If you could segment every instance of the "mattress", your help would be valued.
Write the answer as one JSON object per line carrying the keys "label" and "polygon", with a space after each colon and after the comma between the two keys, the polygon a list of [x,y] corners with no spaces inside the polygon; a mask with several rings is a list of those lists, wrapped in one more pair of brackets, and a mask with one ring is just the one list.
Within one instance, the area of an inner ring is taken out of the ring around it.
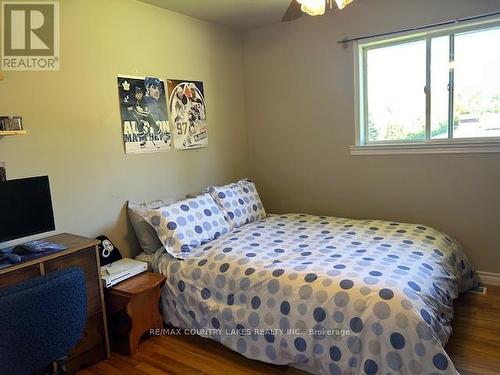
{"label": "mattress", "polygon": [[299,367],[315,374],[456,374],[455,368],[444,348],[452,329],[453,301],[459,294],[478,284],[474,270],[458,243],[445,234],[426,226],[373,220],[361,220],[297,214],[268,217],[261,221],[246,225],[195,250],[187,260],[176,260],[166,256],[158,256],[155,267],[168,278],[162,292],[163,315],[166,323],[215,340],[249,358],[275,364]]}

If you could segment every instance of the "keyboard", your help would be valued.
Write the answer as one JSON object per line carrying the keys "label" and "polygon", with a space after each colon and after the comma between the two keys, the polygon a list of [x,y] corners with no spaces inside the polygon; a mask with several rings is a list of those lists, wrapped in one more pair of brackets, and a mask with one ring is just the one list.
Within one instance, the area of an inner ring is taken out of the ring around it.
{"label": "keyboard", "polygon": [[60,251],[68,249],[66,246],[54,243],[44,240],[34,240],[36,241],[31,241],[17,246],[13,249],[12,253],[20,255],[30,254],[37,253],[43,253],[49,251]]}

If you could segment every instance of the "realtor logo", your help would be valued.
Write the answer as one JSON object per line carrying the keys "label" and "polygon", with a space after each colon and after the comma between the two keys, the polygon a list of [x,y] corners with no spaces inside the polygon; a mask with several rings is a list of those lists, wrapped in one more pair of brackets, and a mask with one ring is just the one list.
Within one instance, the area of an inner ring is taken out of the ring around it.
{"label": "realtor logo", "polygon": [[53,1],[34,2],[30,1],[2,1],[2,70],[19,70],[30,71],[59,70],[59,2]]}

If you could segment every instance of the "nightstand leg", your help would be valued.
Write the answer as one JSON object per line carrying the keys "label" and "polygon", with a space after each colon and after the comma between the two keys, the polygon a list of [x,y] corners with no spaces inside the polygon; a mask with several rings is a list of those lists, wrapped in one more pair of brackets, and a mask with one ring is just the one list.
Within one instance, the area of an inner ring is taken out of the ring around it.
{"label": "nightstand leg", "polygon": [[131,319],[131,324],[130,331],[128,337],[128,355],[132,355],[136,353],[138,348],[139,341],[141,336],[136,334],[136,328],[137,322],[134,322],[134,319],[131,318],[134,317],[135,312],[133,311],[135,310],[132,301],[130,301],[127,306],[126,310],[127,314]]}
{"label": "nightstand leg", "polygon": [[129,353],[131,355],[136,354],[141,337],[151,329],[154,328],[163,328],[163,322],[159,310],[160,288],[154,288],[132,298],[127,305],[127,313],[131,319],[131,324],[132,324],[128,339]]}

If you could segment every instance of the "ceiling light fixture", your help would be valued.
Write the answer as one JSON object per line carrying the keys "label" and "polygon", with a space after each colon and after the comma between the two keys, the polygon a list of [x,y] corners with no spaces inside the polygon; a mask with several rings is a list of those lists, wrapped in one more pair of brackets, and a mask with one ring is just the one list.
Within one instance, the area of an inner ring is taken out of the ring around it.
{"label": "ceiling light fixture", "polygon": [[[301,10],[306,13],[312,16],[324,15],[326,8],[327,3],[331,10],[334,0],[300,0],[296,1],[301,4]],[[354,0],[335,0],[335,2],[340,10],[342,9]]]}
{"label": "ceiling light fixture", "polygon": [[339,9],[343,9],[343,8],[353,2],[353,0],[335,0],[336,3]]}
{"label": "ceiling light fixture", "polygon": [[301,5],[301,10],[306,13],[312,16],[324,15],[325,11],[325,0],[297,0]]}

